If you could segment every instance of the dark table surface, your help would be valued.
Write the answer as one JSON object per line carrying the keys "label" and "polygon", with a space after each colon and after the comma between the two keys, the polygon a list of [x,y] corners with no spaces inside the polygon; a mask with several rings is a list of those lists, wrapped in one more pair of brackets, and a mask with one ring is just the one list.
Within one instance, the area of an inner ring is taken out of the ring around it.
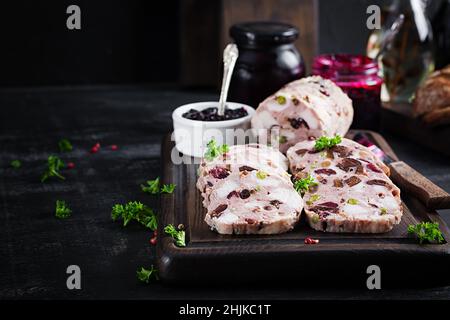
{"label": "dark table surface", "polygon": [[[62,88],[0,89],[0,299],[34,298],[139,299],[189,299],[210,298],[233,299],[319,299],[323,298],[342,299],[362,298],[397,299],[450,299],[450,287],[368,290],[361,283],[361,288],[325,288],[277,287],[226,288],[208,287],[171,287],[158,283],[146,285],[136,280],[136,269],[140,266],[149,266],[154,263],[155,249],[149,244],[150,232],[138,225],[132,224],[125,228],[111,221],[110,212],[113,204],[137,200],[157,209],[159,198],[141,193],[139,185],[148,179],[160,176],[160,148],[162,137],[171,130],[171,111],[178,106],[189,102],[215,100],[217,95],[205,92],[180,90],[169,87],[131,86],[107,86],[101,87],[68,87]],[[443,188],[450,192],[450,159],[402,139],[386,135],[386,139],[401,158]],[[40,179],[49,154],[57,154],[65,161],[73,161],[76,167],[71,170],[63,169],[66,181],[54,180],[41,184]],[[66,286],[66,267],[77,264],[81,269],[81,290],[68,290]],[[56,199],[67,201],[74,212],[66,221],[54,217]],[[58,153],[57,142],[62,138],[69,138],[75,147],[72,152],[62,154]],[[99,141],[102,147],[99,153],[89,154],[89,148]],[[12,169],[9,164],[14,158],[22,161],[21,169]],[[442,210],[441,215],[450,224],[450,210]],[[114,152],[107,147],[114,143],[120,148]]]}

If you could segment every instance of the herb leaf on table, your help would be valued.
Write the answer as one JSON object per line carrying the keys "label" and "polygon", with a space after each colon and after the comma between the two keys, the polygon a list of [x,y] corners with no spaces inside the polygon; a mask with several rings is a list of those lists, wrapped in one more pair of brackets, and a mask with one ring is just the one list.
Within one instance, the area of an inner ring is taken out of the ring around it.
{"label": "herb leaf on table", "polygon": [[171,183],[172,184],[164,184],[161,189],[161,193],[172,194],[175,189],[176,185]]}
{"label": "herb leaf on table", "polygon": [[41,178],[41,182],[45,182],[47,180],[51,177],[56,177],[60,179],[65,180],[65,177],[60,174],[59,170],[64,167],[64,162],[58,157],[52,155],[48,157],[47,165],[47,169],[44,173]]}
{"label": "herb leaf on table", "polygon": [[169,235],[175,240],[175,244],[180,247],[184,247],[186,246],[185,239],[185,231],[183,230],[177,230],[171,223],[164,228],[164,232]]}
{"label": "herb leaf on table", "polygon": [[414,225],[408,225],[408,233],[413,234],[418,238],[420,245],[424,242],[428,242],[430,243],[435,242],[440,243],[444,241],[443,236],[439,228],[439,224],[430,222],[424,222]]}
{"label": "herb leaf on table", "polygon": [[58,143],[59,150],[62,152],[69,152],[73,150],[73,147],[71,143],[68,139],[61,139]]}
{"label": "herb leaf on table", "polygon": [[70,217],[72,211],[68,206],[65,201],[59,200],[57,200],[56,203],[55,216],[58,218],[62,218],[62,219]]}
{"label": "herb leaf on table", "polygon": [[152,264],[149,270],[143,267],[141,267],[141,269],[137,271],[137,278],[141,281],[147,283],[148,283],[153,280],[159,280],[159,276],[158,271]]}
{"label": "herb leaf on table", "polygon": [[143,192],[153,194],[158,194],[160,191],[160,179],[158,176],[157,178],[153,180],[149,180],[145,183],[148,185],[142,185],[141,183],[141,188]]}
{"label": "herb leaf on table", "polygon": [[16,169],[20,168],[22,164],[21,161],[16,159],[17,160],[12,160],[10,164],[12,168],[13,167],[15,169]]}
{"label": "herb leaf on table", "polygon": [[114,205],[112,209],[111,215],[113,222],[119,219],[123,219],[123,226],[127,226],[130,221],[134,220],[140,223],[153,231],[157,229],[157,217],[155,212],[149,207],[137,201],[133,201],[126,204],[125,205],[119,204]]}

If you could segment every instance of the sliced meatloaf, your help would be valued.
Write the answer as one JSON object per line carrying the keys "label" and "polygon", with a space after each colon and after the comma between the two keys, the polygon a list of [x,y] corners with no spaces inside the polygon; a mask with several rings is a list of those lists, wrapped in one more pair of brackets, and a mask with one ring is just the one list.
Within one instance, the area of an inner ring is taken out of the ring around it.
{"label": "sliced meatloaf", "polygon": [[388,177],[389,168],[381,162],[377,158],[369,149],[349,139],[342,139],[341,143],[331,148],[316,152],[315,147],[315,141],[303,141],[290,148],[287,152],[287,156],[290,162],[290,167],[295,179],[300,179],[311,176],[317,184],[311,186],[304,196],[306,217],[311,227],[317,230],[332,232],[381,233],[389,231],[400,222],[402,215],[402,207],[400,197],[400,191]]}
{"label": "sliced meatloaf", "polygon": [[252,127],[256,136],[262,139],[266,139],[274,145],[273,136],[279,143],[279,148],[284,154],[288,148],[301,141],[326,135],[333,135],[337,134],[344,136],[352,123],[353,115],[352,102],[344,92],[336,85],[332,81],[324,79],[318,76],[314,76],[291,82],[261,103],[252,119]]}
{"label": "sliced meatloaf", "polygon": [[205,221],[211,228],[222,234],[273,234],[285,232],[291,230],[299,219],[303,206],[303,201],[301,197],[294,189],[290,177],[287,171],[287,159],[278,150],[262,145],[251,144],[230,147],[228,152],[217,157],[210,161],[203,159],[199,168],[197,186],[202,193],[204,199],[203,203],[207,210]]}

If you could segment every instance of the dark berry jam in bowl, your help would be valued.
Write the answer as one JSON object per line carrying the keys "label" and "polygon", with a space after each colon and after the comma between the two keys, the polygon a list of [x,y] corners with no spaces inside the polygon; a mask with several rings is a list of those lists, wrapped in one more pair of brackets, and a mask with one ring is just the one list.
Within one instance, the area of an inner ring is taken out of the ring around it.
{"label": "dark berry jam in bowl", "polygon": [[225,143],[229,145],[242,144],[251,139],[250,121],[256,110],[251,107],[242,103],[227,102],[226,107],[225,116],[220,116],[217,114],[218,102],[202,102],[187,104],[179,107],[173,111],[172,115],[174,130],[171,141],[175,141],[176,149],[184,155],[198,157],[202,157],[207,149],[206,145],[211,139],[215,139],[219,144]]}
{"label": "dark berry jam in bowl", "polygon": [[314,58],[312,69],[312,73],[331,80],[337,84],[352,100],[354,111],[354,116],[352,128],[359,129],[364,129],[379,130],[379,126],[381,110],[381,102],[380,98],[382,79],[378,74],[379,69],[377,62],[367,56],[347,54],[324,54]]}
{"label": "dark berry jam in bowl", "polygon": [[218,115],[218,107],[210,107],[202,110],[192,109],[186,112],[182,115],[183,117],[191,120],[206,121],[216,121],[233,120],[237,119],[242,118],[248,115],[248,113],[244,107],[237,108],[233,109],[225,107],[224,115]]}

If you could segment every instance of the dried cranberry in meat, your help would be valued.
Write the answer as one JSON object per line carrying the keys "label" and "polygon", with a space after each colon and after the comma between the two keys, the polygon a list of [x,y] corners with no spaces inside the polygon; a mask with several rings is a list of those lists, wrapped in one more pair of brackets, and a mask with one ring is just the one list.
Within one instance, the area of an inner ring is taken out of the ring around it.
{"label": "dried cranberry in meat", "polygon": [[249,198],[251,194],[249,190],[247,189],[243,189],[240,193],[239,195],[241,199],[245,199]]}
{"label": "dried cranberry in meat", "polygon": [[376,164],[370,163],[367,165],[367,169],[368,168],[373,171],[379,173],[383,172],[375,165]]}
{"label": "dried cranberry in meat", "polygon": [[302,126],[308,129],[309,129],[309,125],[307,123],[304,119],[299,117],[300,118],[289,118],[288,120],[293,128],[296,129],[300,128]]}
{"label": "dried cranberry in meat", "polygon": [[353,176],[349,178],[344,181],[351,187],[355,185],[356,185],[361,182],[361,179],[355,176]]}
{"label": "dried cranberry in meat", "polygon": [[336,174],[336,171],[332,169],[318,169],[314,171],[315,173],[320,174],[324,174],[329,176],[332,175]]}
{"label": "dried cranberry in meat", "polygon": [[227,199],[229,199],[233,197],[234,196],[238,197],[239,195],[237,191],[232,191],[227,195]]}
{"label": "dried cranberry in meat", "polygon": [[211,214],[211,217],[219,217],[222,213],[224,211],[228,208],[228,205],[224,204],[219,205]]}
{"label": "dried cranberry in meat", "polygon": [[337,208],[338,206],[338,204],[333,202],[325,202],[317,205],[320,206],[330,208]]}
{"label": "dried cranberry in meat", "polygon": [[226,178],[229,174],[229,172],[225,169],[220,167],[216,167],[212,169],[209,172],[214,178],[218,179],[222,179]]}
{"label": "dried cranberry in meat", "polygon": [[249,166],[241,166],[239,169],[239,171],[252,171],[256,170],[256,169]]}

